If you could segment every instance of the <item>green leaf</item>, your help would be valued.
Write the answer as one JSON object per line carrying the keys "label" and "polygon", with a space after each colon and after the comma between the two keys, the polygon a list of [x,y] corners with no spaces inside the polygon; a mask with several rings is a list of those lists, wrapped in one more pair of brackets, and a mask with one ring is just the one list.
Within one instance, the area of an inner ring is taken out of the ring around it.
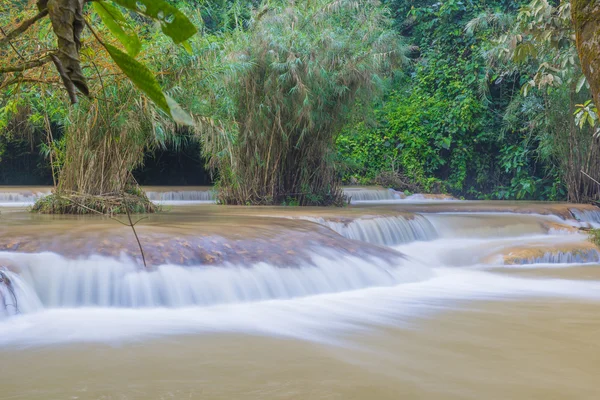
{"label": "green leaf", "polygon": [[146,66],[124,52],[109,44],[103,43],[111,57],[119,67],[139,89],[143,91],[157,106],[171,116],[176,123],[183,125],[193,125],[194,123],[190,115],[183,110],[174,100],[164,94],[158,82],[153,74]]}
{"label": "green leaf", "polygon": [[175,122],[181,125],[192,126],[196,125],[193,119],[188,112],[185,111],[174,99],[167,95],[165,95],[166,100],[168,104],[170,110],[170,114]]}
{"label": "green leaf", "polygon": [[112,0],[116,3],[135,12],[145,15],[160,22],[163,33],[171,38],[176,44],[180,44],[195,34],[198,30],[185,15],[175,7],[171,5],[164,0]]}
{"label": "green leaf", "polygon": [[193,54],[193,50],[189,41],[185,41],[181,43],[181,45],[186,52],[187,54],[191,55]]}
{"label": "green leaf", "polygon": [[579,93],[583,86],[586,82],[586,78],[585,75],[582,74],[582,75],[578,81],[576,88],[576,93]]}
{"label": "green leaf", "polygon": [[93,4],[94,9],[106,26],[125,48],[130,55],[134,57],[141,51],[141,43],[137,34],[134,29],[130,26],[121,12],[117,7],[104,1],[94,1]]}
{"label": "green leaf", "polygon": [[451,138],[447,137],[449,138],[443,138],[442,140],[441,147],[447,150],[450,148],[451,142]]}

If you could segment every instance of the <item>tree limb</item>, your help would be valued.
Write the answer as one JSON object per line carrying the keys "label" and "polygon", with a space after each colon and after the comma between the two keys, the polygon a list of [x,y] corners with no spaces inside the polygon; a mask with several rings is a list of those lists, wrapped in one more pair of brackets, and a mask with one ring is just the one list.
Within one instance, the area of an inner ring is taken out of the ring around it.
{"label": "tree limb", "polygon": [[17,65],[5,67],[6,68],[0,68],[0,74],[8,73],[13,72],[22,72],[34,68],[39,67],[51,61],[51,55],[45,56],[36,60],[28,61]]}
{"label": "tree limb", "polygon": [[7,80],[4,82],[0,84],[0,90],[1,90],[10,86],[17,83],[26,83],[47,84],[51,85],[56,84],[60,84],[60,81],[54,80],[47,80],[35,78],[28,78],[20,76],[16,78]]}
{"label": "tree limb", "polygon": [[16,28],[12,31],[8,33],[2,38],[0,38],[0,47],[5,45],[15,38],[26,32],[29,27],[30,27],[38,21],[48,15],[48,10],[44,9],[37,14],[33,17],[29,19],[24,21]]}
{"label": "tree limb", "polygon": [[[25,61],[25,58],[23,56],[14,45],[9,39],[9,43],[14,52],[24,61]],[[7,35],[3,28],[1,26],[0,28],[0,32],[6,37],[7,37]]]}
{"label": "tree limb", "polygon": [[[88,98],[90,94],[81,68],[80,61],[81,34],[85,25],[83,15],[83,0],[47,0],[47,6],[54,33],[57,37],[58,49],[57,57],[64,69],[63,81],[66,76],[71,83]],[[71,88],[66,88],[70,92]]]}
{"label": "tree limb", "polygon": [[60,59],[56,55],[52,54],[50,56],[63,82],[63,84],[67,91],[71,102],[71,104],[76,104],[78,101],[75,86],[73,82],[67,74],[64,68]]}
{"label": "tree limb", "polygon": [[588,81],[594,100],[596,106],[600,106],[600,0],[575,0],[571,1],[571,13],[576,35],[576,45],[581,62],[582,69]]}

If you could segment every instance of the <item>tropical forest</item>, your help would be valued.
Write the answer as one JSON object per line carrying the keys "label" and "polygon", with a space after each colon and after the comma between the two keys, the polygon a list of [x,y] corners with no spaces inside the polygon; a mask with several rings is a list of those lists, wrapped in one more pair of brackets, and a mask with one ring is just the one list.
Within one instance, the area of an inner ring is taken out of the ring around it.
{"label": "tropical forest", "polygon": [[44,399],[469,399],[598,398],[600,272],[600,0],[1,0],[0,9],[0,399]]}

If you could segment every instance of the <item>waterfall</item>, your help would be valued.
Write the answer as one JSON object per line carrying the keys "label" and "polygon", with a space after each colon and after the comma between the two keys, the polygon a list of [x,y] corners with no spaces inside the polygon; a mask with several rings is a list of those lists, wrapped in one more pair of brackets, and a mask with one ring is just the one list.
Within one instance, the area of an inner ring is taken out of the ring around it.
{"label": "waterfall", "polygon": [[28,204],[33,203],[40,198],[41,198],[50,194],[50,191],[28,191],[24,190],[21,192],[6,192],[0,191],[0,204],[22,204],[26,203]]}
{"label": "waterfall", "polygon": [[578,263],[576,264],[589,263],[600,263],[600,252],[596,250],[575,250],[573,251],[545,252],[543,256],[524,258],[526,257],[508,257],[508,260],[505,260],[505,264],[512,265],[546,264],[571,264]]}
{"label": "waterfall", "polygon": [[414,194],[409,196],[408,197],[407,195],[406,200],[411,201],[419,201],[417,202],[426,201],[457,201],[459,200],[449,195],[437,194]]}
{"label": "waterfall", "polygon": [[574,208],[570,210],[575,219],[582,222],[587,222],[596,224],[600,224],[600,209],[591,210],[587,209],[578,209]]}
{"label": "waterfall", "polygon": [[26,313],[35,311],[41,309],[41,304],[36,294],[28,284],[23,281],[19,275],[7,270],[0,270],[0,318],[13,315],[20,313]]}
{"label": "waterfall", "polygon": [[17,299],[17,295],[14,290],[12,286],[12,281],[7,274],[0,270],[0,317],[4,316],[13,315],[17,313],[18,308]]}
{"label": "waterfall", "polygon": [[[266,263],[257,263],[251,266],[230,265],[216,266],[183,267],[174,265],[163,265],[152,271],[141,270],[131,262],[96,256],[88,259],[70,260],[51,253],[29,255],[23,254],[8,255],[19,268],[19,275],[7,271],[16,289],[18,301],[23,304],[22,312],[33,309],[39,304],[48,308],[101,307],[137,308],[207,306],[226,303],[238,303],[277,299],[285,299],[360,289],[368,287],[393,286],[401,283],[418,281],[431,277],[429,268],[390,264],[382,260],[364,259],[327,253],[313,256],[312,264],[301,267],[276,267]],[[10,293],[0,287],[0,298],[10,299]],[[403,263],[402,259],[398,259],[396,264]]]}
{"label": "waterfall", "polygon": [[187,190],[167,191],[163,192],[157,191],[147,191],[146,194],[151,201],[168,202],[214,202],[216,198],[214,191],[210,189],[204,190]]}
{"label": "waterfall", "polygon": [[397,192],[391,189],[387,189],[379,188],[375,189],[357,188],[344,188],[343,191],[346,196],[351,199],[351,203],[360,202],[366,202],[389,201],[400,200],[405,197],[403,193]]}
{"label": "waterfall", "polygon": [[350,222],[339,222],[322,218],[301,217],[301,218],[315,222],[328,227],[347,238],[362,241],[373,244],[388,246],[393,246],[418,241],[432,240],[438,237],[437,233],[433,225],[424,217],[420,215],[415,215],[409,218],[402,216],[396,216],[369,218],[361,218],[353,220]]}

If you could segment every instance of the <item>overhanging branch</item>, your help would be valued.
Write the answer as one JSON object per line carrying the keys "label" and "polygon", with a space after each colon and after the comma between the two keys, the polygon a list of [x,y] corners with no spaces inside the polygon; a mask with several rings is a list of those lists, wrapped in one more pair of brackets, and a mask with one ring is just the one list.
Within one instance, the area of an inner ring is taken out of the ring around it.
{"label": "overhanging branch", "polygon": [[43,57],[36,60],[28,61],[17,65],[0,68],[0,74],[15,72],[21,72],[41,66],[51,61],[51,57],[52,56],[48,55]]}
{"label": "overhanging branch", "polygon": [[33,25],[38,21],[48,15],[48,10],[44,9],[37,14],[33,17],[24,21],[16,28],[12,31],[8,33],[4,37],[0,38],[0,47],[1,47],[9,43],[13,39],[19,36],[25,32]]}

